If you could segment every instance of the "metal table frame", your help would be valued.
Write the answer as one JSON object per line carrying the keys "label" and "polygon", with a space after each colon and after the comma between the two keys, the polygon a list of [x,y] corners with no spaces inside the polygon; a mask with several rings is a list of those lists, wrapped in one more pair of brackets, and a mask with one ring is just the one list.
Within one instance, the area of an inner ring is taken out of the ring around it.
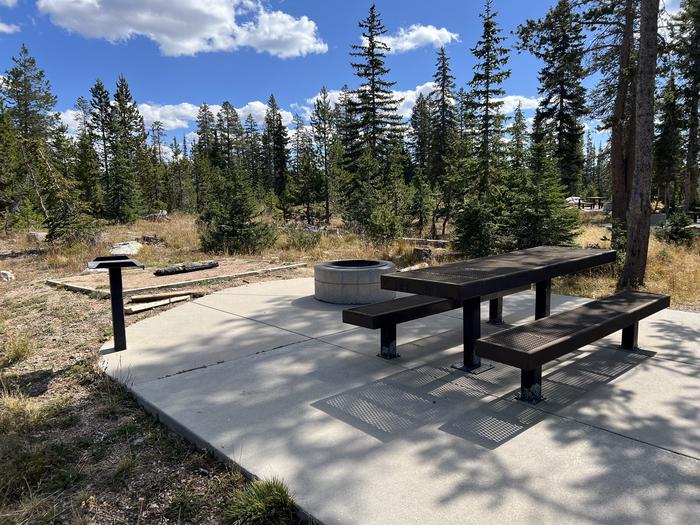
{"label": "metal table frame", "polygon": [[381,280],[382,288],[403,292],[447,298],[461,302],[463,309],[463,362],[455,367],[472,373],[480,373],[492,367],[482,367],[480,358],[475,352],[475,341],[481,337],[480,297],[492,293],[535,283],[535,318],[539,319],[550,314],[552,278],[610,263],[616,261],[616,251],[608,250],[543,246],[434,267],[382,275]]}

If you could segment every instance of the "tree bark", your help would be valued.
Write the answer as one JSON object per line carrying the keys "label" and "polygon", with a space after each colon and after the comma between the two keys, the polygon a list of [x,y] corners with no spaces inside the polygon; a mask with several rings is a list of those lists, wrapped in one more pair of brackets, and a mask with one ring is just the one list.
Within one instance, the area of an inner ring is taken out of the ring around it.
{"label": "tree bark", "polygon": [[613,221],[624,226],[626,218],[626,213],[628,197],[627,176],[627,171],[625,163],[626,153],[626,138],[629,142],[633,137],[629,134],[625,134],[626,125],[625,124],[626,110],[629,106],[629,97],[631,77],[630,71],[631,51],[634,38],[634,21],[635,15],[634,0],[626,0],[625,7],[625,16],[622,40],[620,45],[619,64],[619,74],[613,110],[612,121],[610,153],[611,159],[612,201],[612,211]]}
{"label": "tree bark", "polygon": [[651,209],[650,198],[651,178],[653,162],[654,114],[654,95],[656,74],[659,0],[641,0],[640,37],[639,60],[636,85],[635,116],[635,139],[634,170],[627,213],[627,248],[625,261],[619,283],[621,287],[637,287],[643,284],[646,267],[650,228],[650,219]]}

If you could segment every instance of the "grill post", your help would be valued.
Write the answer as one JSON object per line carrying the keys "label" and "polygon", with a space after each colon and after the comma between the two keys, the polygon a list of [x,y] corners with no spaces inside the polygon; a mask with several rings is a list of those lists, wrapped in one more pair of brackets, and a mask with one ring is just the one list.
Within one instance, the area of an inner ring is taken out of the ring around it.
{"label": "grill post", "polygon": [[123,298],[122,268],[137,267],[142,269],[145,267],[139,261],[132,259],[125,255],[107,256],[97,257],[87,265],[89,269],[109,269],[110,296],[114,345],[114,351],[121,351],[126,349],[125,320]]}
{"label": "grill post", "polygon": [[125,318],[123,300],[123,291],[121,267],[113,267],[109,269],[110,295],[113,330],[114,342],[114,351],[120,351],[126,349]]}

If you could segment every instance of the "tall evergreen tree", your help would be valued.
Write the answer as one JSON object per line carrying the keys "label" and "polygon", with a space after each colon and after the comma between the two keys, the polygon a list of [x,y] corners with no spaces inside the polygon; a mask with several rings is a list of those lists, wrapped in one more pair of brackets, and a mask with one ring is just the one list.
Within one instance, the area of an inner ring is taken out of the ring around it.
{"label": "tall evergreen tree", "polygon": [[90,106],[90,130],[101,165],[102,188],[105,195],[109,194],[110,170],[111,152],[110,147],[112,127],[111,104],[111,96],[101,80],[98,79],[90,90],[91,95]]}
{"label": "tall evergreen tree", "polygon": [[328,92],[324,85],[315,101],[311,116],[311,125],[317,161],[322,177],[321,197],[324,204],[324,219],[326,224],[330,224],[331,212],[331,196],[333,189],[333,177],[335,170],[333,154],[338,145],[336,116],[331,104]]}
{"label": "tall evergreen tree", "polygon": [[260,193],[262,193],[262,173],[261,168],[262,160],[261,156],[262,148],[260,133],[256,122],[252,114],[248,114],[245,120],[243,144],[244,171],[253,188]]}
{"label": "tall evergreen tree", "polygon": [[506,94],[501,85],[510,75],[510,71],[507,67],[508,57],[508,49],[502,45],[504,40],[496,20],[497,13],[492,10],[492,0],[486,0],[484,12],[480,14],[483,24],[482,34],[472,52],[477,61],[474,67],[474,74],[470,84],[472,101],[476,120],[478,138],[477,151],[477,172],[476,191],[480,198],[490,193],[490,185],[498,178],[502,162],[503,130],[505,118],[501,111],[504,102],[498,99]]}
{"label": "tall evergreen tree", "polygon": [[420,92],[411,111],[410,126],[408,135],[410,142],[414,165],[417,173],[423,173],[424,180],[428,181],[429,177],[431,154],[431,136],[432,128],[430,104],[428,99]]}
{"label": "tall evergreen tree", "polygon": [[230,102],[224,101],[217,116],[217,132],[221,149],[221,153],[224,166],[228,171],[234,168],[234,162],[237,162],[241,154],[244,131],[238,114],[236,110]]}
{"label": "tall evergreen tree", "polygon": [[389,69],[385,64],[385,58],[390,49],[382,38],[386,31],[375,5],[371,4],[367,18],[359,22],[359,26],[362,30],[362,43],[352,46],[351,56],[358,60],[351,63],[361,84],[354,92],[353,108],[357,120],[355,124],[358,131],[358,142],[356,147],[347,153],[353,158],[357,158],[361,150],[369,149],[371,155],[387,155],[391,144],[400,133],[401,119],[397,112],[399,102],[391,90],[395,83],[386,79]]}
{"label": "tall evergreen tree", "polygon": [[454,96],[455,82],[449,64],[449,60],[443,46],[439,51],[433,81],[435,86],[430,95],[431,102],[430,106],[432,123],[430,180],[434,187],[440,188],[444,185],[446,174],[446,164],[448,154],[456,135],[455,94]]}
{"label": "tall evergreen tree", "polygon": [[556,144],[555,156],[562,181],[570,194],[576,194],[582,176],[584,160],[582,153],[583,130],[582,117],[586,114],[585,91],[582,82],[585,76],[583,64],[584,50],[584,41],[583,22],[580,15],[573,10],[572,0],[559,0],[543,19],[535,21],[531,20],[518,30],[522,46],[544,62],[538,76],[540,84],[539,91],[541,98],[538,106],[543,120],[543,125],[554,133]]}
{"label": "tall evergreen tree", "polygon": [[679,95],[675,80],[675,76],[672,72],[662,90],[658,104],[658,121],[654,143],[654,166],[653,183],[659,198],[663,201],[664,209],[668,210],[671,204],[682,204],[682,202],[672,202],[681,196],[682,184],[681,172],[683,161],[682,140],[681,136],[682,124],[681,108],[679,102]]}
{"label": "tall evergreen tree", "polygon": [[266,189],[272,189],[280,201],[288,199],[287,188],[288,150],[288,135],[286,126],[282,123],[282,117],[279,107],[276,102],[274,95],[271,95],[268,101],[264,124],[264,129],[262,137],[263,159],[263,173]]}
{"label": "tall evergreen tree", "polygon": [[146,134],[142,117],[133,98],[125,77],[120,75],[114,95],[114,103],[111,110],[110,135],[110,150],[112,159],[106,191],[105,214],[107,218],[120,222],[128,222],[136,218],[140,204],[140,196],[138,192],[138,179],[141,168],[140,164],[143,159],[139,154],[141,150],[145,149]]}
{"label": "tall evergreen tree", "polygon": [[104,197],[102,190],[102,184],[99,160],[93,144],[94,138],[91,129],[90,104],[84,97],[80,97],[76,103],[76,109],[78,113],[78,135],[76,143],[75,159],[72,168],[72,177],[76,180],[82,199],[89,207],[93,215],[97,216],[101,214]]}
{"label": "tall evergreen tree", "polygon": [[687,142],[685,164],[684,197],[683,206],[687,209],[698,197],[698,186],[700,178],[700,31],[700,0],[683,0],[678,13],[674,21],[676,39],[673,43],[673,50],[677,56],[677,64],[682,82],[682,92],[684,100],[684,111],[687,121]]}

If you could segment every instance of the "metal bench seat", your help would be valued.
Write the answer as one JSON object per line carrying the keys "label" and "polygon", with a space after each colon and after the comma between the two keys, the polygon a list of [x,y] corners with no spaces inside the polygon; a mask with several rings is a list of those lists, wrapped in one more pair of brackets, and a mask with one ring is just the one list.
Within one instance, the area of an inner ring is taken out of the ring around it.
{"label": "metal bench seat", "polygon": [[[449,299],[420,295],[411,295],[387,301],[345,309],[342,316],[343,322],[370,329],[381,329],[381,347],[379,356],[388,359],[399,357],[396,351],[396,325],[402,323],[460,308],[462,303]],[[481,297],[481,302],[490,301],[489,316],[489,322],[496,324],[502,323],[502,297],[530,288],[527,285],[517,288]]]}
{"label": "metal bench seat", "polygon": [[630,350],[637,347],[638,321],[670,306],[670,296],[640,292],[624,291],[603,299],[592,301],[574,309],[547,317],[476,340],[475,351],[479,356],[521,369],[521,386],[520,399],[535,403],[541,400],[541,379],[542,365],[616,332],[622,329],[622,348]]}

